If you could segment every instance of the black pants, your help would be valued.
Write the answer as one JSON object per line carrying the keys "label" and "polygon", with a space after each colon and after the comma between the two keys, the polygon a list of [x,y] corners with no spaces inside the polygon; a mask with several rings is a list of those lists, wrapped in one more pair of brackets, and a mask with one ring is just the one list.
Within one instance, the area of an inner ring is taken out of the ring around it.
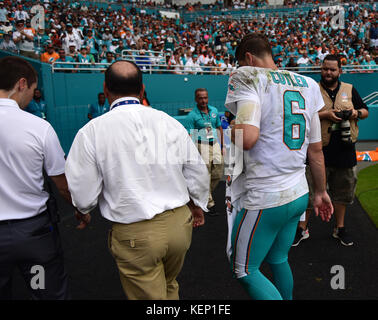
{"label": "black pants", "polygon": [[0,222],[0,300],[7,300],[12,299],[12,278],[13,272],[16,267],[20,270],[34,300],[45,300],[69,299],[68,286],[68,276],[64,267],[63,252],[57,226],[52,224],[48,214],[45,213],[33,218],[18,221]]}

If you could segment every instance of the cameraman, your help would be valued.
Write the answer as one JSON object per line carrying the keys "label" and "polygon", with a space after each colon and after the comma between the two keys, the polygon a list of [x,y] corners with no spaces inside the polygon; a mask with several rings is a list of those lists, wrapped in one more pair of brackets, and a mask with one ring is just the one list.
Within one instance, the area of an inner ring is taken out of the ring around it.
{"label": "cameraman", "polygon": [[[359,119],[364,119],[368,117],[368,109],[355,88],[350,84],[338,81],[342,71],[341,68],[341,62],[338,56],[334,55],[327,55],[323,61],[321,69],[321,80],[319,85],[325,105],[319,112],[319,117],[321,121],[323,150],[326,168],[327,180],[329,194],[333,202],[336,225],[333,231],[333,237],[339,240],[342,245],[349,246],[354,244],[349,234],[347,234],[344,224],[344,219],[346,211],[346,206],[353,203],[357,179],[356,170],[357,159],[356,156],[355,143],[358,137],[358,127],[357,123]],[[297,230],[293,246],[297,246],[301,241],[309,238],[308,222],[312,209],[310,204],[306,211],[306,217],[305,221],[300,221]],[[311,194],[312,184],[310,171],[306,167],[306,174]]]}
{"label": "cameraman", "polygon": [[[333,233],[333,237],[339,239],[341,243],[346,246],[354,245],[350,237],[345,231],[344,220],[347,205],[353,203],[354,196],[357,179],[356,170],[357,160],[356,156],[355,143],[358,137],[358,120],[368,118],[368,109],[355,88],[350,84],[338,81],[342,71],[339,57],[334,55],[327,55],[324,60],[321,69],[321,74],[320,89],[326,106],[318,112],[321,122],[323,147],[329,191],[334,207],[334,215],[336,219],[336,225]],[[344,116],[337,111],[350,110],[349,114],[344,111]],[[348,120],[350,124],[350,130],[348,130]]]}

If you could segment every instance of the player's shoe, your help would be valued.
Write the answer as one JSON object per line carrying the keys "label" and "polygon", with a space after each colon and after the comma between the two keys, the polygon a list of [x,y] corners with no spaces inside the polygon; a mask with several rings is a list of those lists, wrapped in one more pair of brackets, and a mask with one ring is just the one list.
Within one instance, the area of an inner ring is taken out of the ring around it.
{"label": "player's shoe", "polygon": [[309,229],[303,230],[302,228],[298,227],[296,233],[294,241],[292,245],[294,247],[298,246],[301,241],[304,240],[308,239],[310,237],[309,233]]}
{"label": "player's shoe", "polygon": [[342,245],[347,246],[352,246],[353,244],[353,242],[350,237],[348,233],[346,232],[345,227],[338,227],[340,228],[335,227],[333,233],[333,237],[339,240]]}

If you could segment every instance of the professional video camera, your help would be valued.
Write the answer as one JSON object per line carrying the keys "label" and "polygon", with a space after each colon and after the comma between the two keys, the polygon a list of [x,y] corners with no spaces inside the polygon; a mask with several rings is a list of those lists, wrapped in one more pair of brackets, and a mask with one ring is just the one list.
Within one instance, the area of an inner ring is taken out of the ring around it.
{"label": "professional video camera", "polygon": [[347,144],[351,144],[352,142],[350,128],[350,123],[349,119],[352,114],[352,110],[342,110],[340,111],[335,112],[335,113],[336,116],[342,119],[341,123],[340,121],[341,139],[342,141]]}

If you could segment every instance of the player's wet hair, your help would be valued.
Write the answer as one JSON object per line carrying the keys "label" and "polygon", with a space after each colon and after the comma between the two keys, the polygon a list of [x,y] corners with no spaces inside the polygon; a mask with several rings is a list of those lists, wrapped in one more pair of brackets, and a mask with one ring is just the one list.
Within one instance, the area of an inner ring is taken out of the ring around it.
{"label": "player's wet hair", "polygon": [[238,61],[245,60],[245,54],[248,52],[257,57],[262,58],[266,55],[272,55],[271,47],[269,42],[266,36],[262,34],[258,33],[250,33],[245,36],[241,41],[236,49],[235,56]]}
{"label": "player's wet hair", "polygon": [[[138,66],[134,62],[128,61],[117,61],[109,66],[105,73],[105,82],[106,86],[110,93],[119,96],[135,95],[140,93],[143,85],[142,78],[142,73]],[[131,65],[131,68],[127,68],[125,72],[114,66],[120,63],[127,63]]]}
{"label": "player's wet hair", "polygon": [[338,67],[341,68],[341,60],[339,56],[338,55],[330,54],[329,54],[324,58],[323,63],[328,60],[329,61],[337,61]]}

